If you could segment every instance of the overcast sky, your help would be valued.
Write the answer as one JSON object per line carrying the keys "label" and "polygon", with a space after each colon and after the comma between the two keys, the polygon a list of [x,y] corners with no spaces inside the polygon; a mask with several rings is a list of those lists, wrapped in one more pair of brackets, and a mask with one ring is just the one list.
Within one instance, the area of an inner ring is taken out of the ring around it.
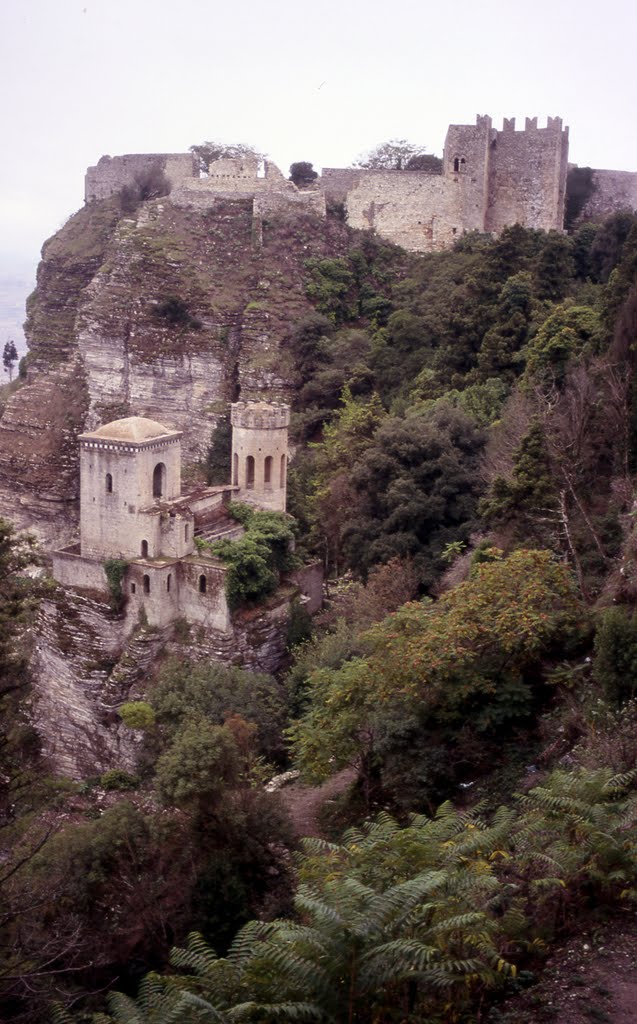
{"label": "overcast sky", "polygon": [[[293,160],[311,160],[315,166],[346,166],[361,152],[392,137],[407,138],[440,155],[448,123],[474,123],[476,113],[490,113],[499,128],[503,116],[533,116],[560,115],[570,127],[570,159],[582,165],[637,170],[637,71],[635,59],[636,3],[632,0],[529,0],[329,0],[262,0],[172,0],[0,0],[0,75],[2,79],[2,158],[0,162],[0,305],[3,279],[31,282],[42,242],[83,204],[83,172],[103,154],[182,151],[205,138],[252,143],[286,170]],[[7,311],[0,308],[0,345]]]}

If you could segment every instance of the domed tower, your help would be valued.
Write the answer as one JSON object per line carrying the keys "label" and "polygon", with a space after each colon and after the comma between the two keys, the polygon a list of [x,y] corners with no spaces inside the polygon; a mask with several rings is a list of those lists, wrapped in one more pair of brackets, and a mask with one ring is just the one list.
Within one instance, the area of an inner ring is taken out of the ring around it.
{"label": "domed tower", "polygon": [[[181,470],[180,431],[173,430],[156,421],[141,417],[133,416],[111,422],[79,436],[80,448],[80,518],[81,550],[82,556],[99,559],[114,557],[135,558],[140,556],[153,558],[160,554],[162,545],[159,509],[162,503],[179,497],[181,490]],[[192,548],[192,541],[182,550],[175,551],[178,557]]]}
{"label": "domed tower", "polygon": [[285,511],[286,497],[288,449],[289,405],[261,402],[238,402],[231,405],[232,441],[232,483],[240,488],[238,499],[268,510]]}

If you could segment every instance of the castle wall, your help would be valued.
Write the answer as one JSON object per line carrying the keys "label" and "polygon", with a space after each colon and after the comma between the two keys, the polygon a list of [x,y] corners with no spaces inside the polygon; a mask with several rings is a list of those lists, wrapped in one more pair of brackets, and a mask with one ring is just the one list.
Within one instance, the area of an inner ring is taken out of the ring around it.
{"label": "castle wall", "polygon": [[[180,614],[190,622],[208,629],[225,633],[233,629],[225,594],[225,580],[227,571],[224,566],[214,564],[206,560],[192,556],[180,564],[179,600],[180,604]],[[201,589],[201,577],[205,577],[205,593]]]}
{"label": "castle wall", "polygon": [[544,230],[563,230],[568,144],[568,130],[563,130],[561,118],[549,118],[547,128],[539,128],[535,119],[527,119],[524,131],[515,131],[515,119],[505,120],[503,130],[495,133],[491,147],[489,181],[489,202],[485,226],[488,231],[499,233],[507,226],[519,223],[526,227]]}
{"label": "castle wall", "polygon": [[622,210],[637,211],[637,172],[618,171],[601,169],[593,172],[593,179],[594,190],[584,207],[578,219],[580,222],[601,220],[610,213]]}
{"label": "castle wall", "polygon": [[159,165],[173,187],[198,176],[198,161],[192,153],[187,154],[130,154],[113,157],[103,156],[96,165],[88,168],[85,178],[85,201],[89,202],[106,198],[119,192],[122,188],[133,185],[137,176],[147,174]]}
{"label": "castle wall", "polygon": [[52,556],[53,562],[52,570],[54,578],[64,586],[99,591],[108,594],[108,584],[102,563],[93,559],[82,557],[77,549],[80,546],[76,545],[71,548],[55,551]]}
{"label": "castle wall", "polygon": [[351,227],[363,230],[372,229],[386,239],[411,251],[434,251],[451,245],[464,229],[462,211],[470,202],[464,194],[470,183],[467,178],[450,180],[441,175],[427,175],[422,172],[400,171],[369,171],[362,174],[347,196],[346,203],[347,221]]}

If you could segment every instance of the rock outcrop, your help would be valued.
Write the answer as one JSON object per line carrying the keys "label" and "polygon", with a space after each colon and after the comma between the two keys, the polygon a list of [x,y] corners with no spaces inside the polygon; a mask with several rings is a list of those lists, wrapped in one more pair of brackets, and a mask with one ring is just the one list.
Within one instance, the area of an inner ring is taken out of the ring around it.
{"label": "rock outcrop", "polygon": [[44,245],[36,290],[29,300],[26,330],[30,356],[27,380],[9,402],[0,421],[0,508],[21,527],[34,528],[46,545],[71,540],[77,518],[77,433],[131,412],[166,422],[183,432],[186,461],[195,462],[204,457],[214,427],[232,399],[288,399],[297,382],[285,343],[293,328],[312,308],[305,293],[307,258],[346,252],[350,233],[339,221],[293,210],[254,220],[251,200],[241,195],[217,198],[206,210],[172,203],[169,196],[142,203],[134,214],[123,215],[118,196],[89,203]]}

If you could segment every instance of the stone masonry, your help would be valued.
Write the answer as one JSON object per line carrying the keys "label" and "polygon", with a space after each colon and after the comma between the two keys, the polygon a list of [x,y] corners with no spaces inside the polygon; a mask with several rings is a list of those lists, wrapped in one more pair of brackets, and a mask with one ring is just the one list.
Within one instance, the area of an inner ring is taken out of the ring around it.
{"label": "stone masonry", "polygon": [[[324,168],[320,179],[307,189],[298,189],[272,162],[250,157],[216,160],[203,175],[193,154],[141,154],[102,158],[96,166],[87,169],[85,194],[87,203],[111,195],[134,182],[136,177],[158,166],[171,183],[170,201],[179,206],[213,210],[219,198],[230,200],[251,199],[256,234],[264,218],[285,210],[302,209],[324,218],[327,202],[342,204],[350,227],[374,230],[382,237],[411,251],[424,252],[447,248],[465,232],[474,230],[498,234],[507,226],[515,224],[542,230],[563,230],[568,156],[568,131],[559,117],[548,117],[546,126],[539,128],[537,117],[526,119],[524,129],[516,130],[515,119],[504,119],[502,130],[494,128],[490,116],[477,116],[475,125],[450,125],[445,140],[442,172],[375,170],[356,168]],[[637,209],[637,173],[601,170],[594,172],[594,192],[582,219],[597,219],[617,209]]]}

